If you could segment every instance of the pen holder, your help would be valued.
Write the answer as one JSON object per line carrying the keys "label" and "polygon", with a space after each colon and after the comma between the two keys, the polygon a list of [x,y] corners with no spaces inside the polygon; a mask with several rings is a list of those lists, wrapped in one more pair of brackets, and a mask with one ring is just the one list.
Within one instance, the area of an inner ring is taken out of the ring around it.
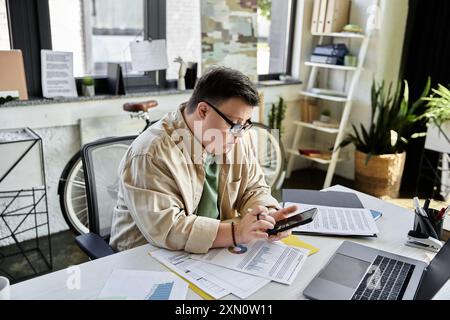
{"label": "pen holder", "polygon": [[[441,219],[437,222],[434,218],[438,215],[439,211],[435,209],[429,208],[426,211],[428,216],[432,218],[429,220],[434,228],[435,231],[439,237],[438,241],[439,240],[442,240],[443,224],[444,219]],[[421,230],[420,224],[419,224],[417,215],[415,215],[414,224],[414,230],[418,232],[428,234],[430,233],[426,230]]]}

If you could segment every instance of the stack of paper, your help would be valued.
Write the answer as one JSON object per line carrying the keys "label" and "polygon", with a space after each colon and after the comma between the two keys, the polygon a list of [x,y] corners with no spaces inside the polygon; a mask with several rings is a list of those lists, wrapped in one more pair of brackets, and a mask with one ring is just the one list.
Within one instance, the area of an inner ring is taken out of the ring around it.
{"label": "stack of paper", "polygon": [[230,292],[219,286],[195,271],[190,271],[190,265],[196,262],[196,261],[190,258],[190,254],[183,251],[171,251],[163,249],[159,249],[150,253],[157,260],[180,276],[188,281],[210,296],[215,299],[219,299],[229,294]]}
{"label": "stack of paper", "polygon": [[312,223],[293,228],[293,233],[300,234],[340,235],[343,236],[374,236],[378,233],[378,229],[371,213],[369,209],[355,208],[330,207],[286,202],[285,206],[297,205],[299,209],[298,212],[302,212],[312,208],[317,208],[318,212]]}
{"label": "stack of paper", "polygon": [[211,249],[207,254],[188,254],[184,252],[160,249],[151,253],[153,257],[212,297],[218,299],[232,292],[237,297],[244,299],[257,291],[270,282],[271,280],[285,284],[291,284],[305,261],[309,251],[308,249],[290,247],[280,242],[272,242],[261,240],[247,245],[240,245],[235,248]]}
{"label": "stack of paper", "polygon": [[239,245],[240,251],[229,249],[211,249],[208,253],[200,255],[196,254],[191,255],[192,258],[231,269],[268,279],[285,284],[291,284],[295,278],[307,257],[309,251],[305,249],[290,247],[282,243],[278,243],[261,240],[245,245]]}

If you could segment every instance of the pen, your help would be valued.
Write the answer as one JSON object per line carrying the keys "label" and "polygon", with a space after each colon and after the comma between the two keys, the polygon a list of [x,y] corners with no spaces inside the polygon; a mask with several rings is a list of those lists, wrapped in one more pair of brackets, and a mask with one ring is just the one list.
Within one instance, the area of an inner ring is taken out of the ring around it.
{"label": "pen", "polygon": [[423,209],[428,217],[432,222],[436,220],[436,217],[433,210],[429,210],[430,201],[431,200],[427,198],[424,203]]}
{"label": "pen", "polygon": [[439,239],[439,237],[436,232],[429,218],[424,209],[420,207],[419,201],[417,197],[414,197],[413,200],[414,204],[416,207],[417,212],[423,217],[423,221],[427,227],[428,231],[428,234],[432,237],[436,239]]}
{"label": "pen", "polygon": [[423,217],[428,217],[426,213],[424,211],[420,206],[419,200],[418,197],[414,197],[413,199],[413,203],[415,208],[417,212],[418,213]]}
{"label": "pen", "polygon": [[426,211],[428,210],[430,202],[430,199],[426,199],[424,203],[423,209]]}
{"label": "pen", "polygon": [[437,221],[441,220],[445,214],[446,210],[445,208],[441,208],[441,209],[437,215],[435,219]]}

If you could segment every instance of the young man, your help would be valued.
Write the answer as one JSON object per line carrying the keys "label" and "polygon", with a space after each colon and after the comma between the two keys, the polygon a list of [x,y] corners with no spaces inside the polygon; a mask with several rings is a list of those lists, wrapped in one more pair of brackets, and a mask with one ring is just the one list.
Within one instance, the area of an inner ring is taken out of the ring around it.
{"label": "young man", "polygon": [[266,230],[273,228],[276,221],[286,218],[296,207],[278,210],[278,202],[272,196],[249,143],[249,136],[245,133],[251,126],[252,108],[258,104],[258,93],[251,81],[239,71],[226,68],[215,68],[203,75],[199,80],[189,101],[181,105],[178,111],[168,114],[141,134],[130,146],[121,163],[118,202],[114,211],[110,242],[111,246],[119,251],[128,249],[148,242],[159,247],[196,253],[206,253],[210,248],[223,247],[247,243],[255,239],[278,240],[291,234],[287,232],[268,237]]}

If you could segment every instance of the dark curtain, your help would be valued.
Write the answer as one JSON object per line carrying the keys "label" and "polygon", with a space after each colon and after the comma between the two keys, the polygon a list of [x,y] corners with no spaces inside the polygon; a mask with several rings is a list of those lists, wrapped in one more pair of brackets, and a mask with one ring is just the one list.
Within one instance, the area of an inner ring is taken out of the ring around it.
{"label": "dark curtain", "polygon": [[[438,83],[449,86],[450,80],[450,0],[410,0],[401,68],[400,77],[407,80],[410,88],[410,102],[418,99],[425,85],[428,76],[431,76],[432,88],[436,88]],[[407,154],[401,189],[403,194],[414,194],[417,187],[421,194],[430,194],[432,187],[432,182],[422,178],[418,179],[421,157],[424,150],[425,138],[412,140],[407,150]],[[438,155],[427,152],[427,156],[433,165],[437,167]],[[416,127],[426,130],[425,123],[419,123]]]}

